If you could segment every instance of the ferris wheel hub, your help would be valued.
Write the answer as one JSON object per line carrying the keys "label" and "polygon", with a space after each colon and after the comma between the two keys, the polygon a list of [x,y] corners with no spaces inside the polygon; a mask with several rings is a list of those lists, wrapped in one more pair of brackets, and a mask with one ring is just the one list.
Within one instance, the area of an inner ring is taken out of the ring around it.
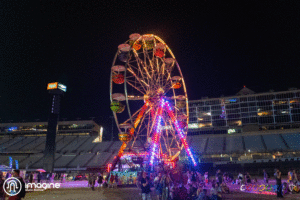
{"label": "ferris wheel hub", "polygon": [[[189,114],[188,109],[188,102],[186,89],[183,76],[180,68],[171,50],[161,38],[152,34],[141,35],[136,33],[130,35],[129,40],[123,44],[119,45],[112,67],[111,74],[111,84],[110,88],[111,96],[111,106],[120,133],[119,138],[123,143],[119,151],[119,155],[127,151],[134,151],[138,153],[149,150],[155,153],[157,159],[162,159],[166,161],[171,161],[177,158],[186,143],[181,141],[187,133],[187,127]],[[120,103],[125,100],[128,113],[124,112],[120,114],[126,106]],[[140,100],[144,100],[144,104],[141,104]],[[120,86],[124,85],[124,89]],[[179,128],[183,127],[180,131]]]}

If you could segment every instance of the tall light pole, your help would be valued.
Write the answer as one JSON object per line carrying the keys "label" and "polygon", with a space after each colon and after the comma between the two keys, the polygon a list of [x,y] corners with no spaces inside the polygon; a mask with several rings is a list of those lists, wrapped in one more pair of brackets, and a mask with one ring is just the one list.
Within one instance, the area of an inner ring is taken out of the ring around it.
{"label": "tall light pole", "polygon": [[55,153],[56,149],[56,137],[58,129],[58,123],[60,108],[60,103],[61,97],[66,91],[66,86],[56,82],[53,83],[49,83],[47,89],[52,96],[52,102],[51,109],[48,121],[47,134],[46,139],[46,143],[44,153],[44,161],[43,165],[44,169],[48,172],[53,172],[54,170]]}

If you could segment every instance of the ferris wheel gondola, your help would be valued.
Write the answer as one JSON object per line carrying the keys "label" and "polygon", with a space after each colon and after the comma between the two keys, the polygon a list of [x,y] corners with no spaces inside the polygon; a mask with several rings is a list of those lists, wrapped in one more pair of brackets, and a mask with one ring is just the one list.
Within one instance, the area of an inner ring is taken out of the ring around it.
{"label": "ferris wheel gondola", "polygon": [[[171,161],[176,159],[179,155],[183,147],[187,148],[187,146],[185,138],[187,134],[187,125],[189,120],[188,97],[185,82],[179,65],[174,55],[168,46],[162,39],[155,35],[151,34],[142,35],[134,33],[130,36],[128,41],[118,46],[118,50],[115,56],[111,70],[110,91],[111,108],[119,131],[119,137],[123,144],[118,154],[119,158],[125,151],[144,152],[151,147],[154,152],[155,149],[158,158]],[[158,144],[154,145],[155,141]]]}

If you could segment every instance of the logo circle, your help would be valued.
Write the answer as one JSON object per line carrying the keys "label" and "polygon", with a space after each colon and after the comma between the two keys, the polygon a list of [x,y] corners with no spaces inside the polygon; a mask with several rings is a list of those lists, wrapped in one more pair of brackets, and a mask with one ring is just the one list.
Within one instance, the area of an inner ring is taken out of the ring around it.
{"label": "logo circle", "polygon": [[[21,191],[22,187],[22,185],[19,179],[14,177],[11,177],[7,179],[4,182],[3,187],[4,191],[7,195],[12,196],[18,195]],[[19,183],[19,188],[18,186]]]}

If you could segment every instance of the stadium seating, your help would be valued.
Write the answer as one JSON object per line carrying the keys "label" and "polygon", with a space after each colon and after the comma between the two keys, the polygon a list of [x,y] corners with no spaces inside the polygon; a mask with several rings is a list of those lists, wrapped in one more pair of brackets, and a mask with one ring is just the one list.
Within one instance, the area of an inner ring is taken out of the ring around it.
{"label": "stadium seating", "polygon": [[259,135],[250,135],[248,136],[244,136],[245,146],[246,147],[246,151],[250,150],[252,152],[261,152],[265,151],[265,149],[261,139],[261,136]]}
{"label": "stadium seating", "polygon": [[230,137],[226,137],[226,148],[225,153],[229,154],[230,153],[243,153],[244,151],[243,147],[242,138],[241,136],[228,136]]}
{"label": "stadium seating", "polygon": [[192,149],[193,149],[193,151],[198,153],[202,153],[204,152],[205,144],[206,144],[207,138],[196,136],[192,136],[187,138],[187,141]]}
{"label": "stadium seating", "polygon": [[294,149],[295,150],[300,150],[300,134],[298,133],[295,133],[291,134],[282,134],[282,135],[284,139],[292,150]]}
{"label": "stadium seating", "polygon": [[18,143],[25,138],[23,137],[18,137],[11,139],[6,142],[2,144],[1,145],[1,150],[4,151],[9,147]]}
{"label": "stadium seating", "polygon": [[92,160],[88,163],[87,162],[86,166],[91,167],[98,167],[104,165],[109,158],[110,156],[111,158],[112,154],[113,153],[103,152],[99,154],[94,156]]}
{"label": "stadium seating", "polygon": [[27,144],[27,145],[22,147],[22,148],[19,150],[24,152],[27,151],[36,151],[36,147],[42,145],[40,144],[45,143],[46,137],[38,137],[37,139],[32,142]]}
{"label": "stadium seating", "polygon": [[69,154],[67,155],[63,155],[56,160],[55,161],[54,167],[57,168],[65,168],[69,162],[71,162],[74,158],[75,160],[76,155],[74,154]]}
{"label": "stadium seating", "polygon": [[23,168],[24,169],[28,167],[29,168],[36,162],[43,158],[44,155],[42,154],[33,154],[31,155],[19,163],[20,168]]}
{"label": "stadium seating", "polygon": [[73,152],[75,153],[78,147],[79,147],[90,138],[86,136],[87,137],[80,137],[80,138],[78,137],[69,144],[60,150],[63,152],[73,153]]}
{"label": "stadium seating", "polygon": [[5,149],[7,150],[4,151],[13,152],[18,150],[22,147],[25,146],[30,143],[34,143],[32,142],[38,138],[35,137],[29,137],[25,138],[19,142],[14,144],[15,145],[12,145]]}
{"label": "stadium seating", "polygon": [[[39,160],[29,167],[32,167],[30,168],[38,169],[43,168],[43,165],[44,159],[41,159]],[[55,154],[55,160],[56,160],[63,155],[59,154]]]}
{"label": "stadium seating", "polygon": [[94,156],[96,155],[92,153],[86,153],[88,154],[83,154],[76,156],[76,158],[75,159],[71,161],[72,162],[68,164],[67,167],[74,168],[79,167],[77,166],[82,167]]}
{"label": "stadium seating", "polygon": [[[9,156],[0,156],[0,163],[3,165],[9,166]],[[25,159],[26,159],[27,156],[26,155],[22,156],[13,156],[15,155],[11,156],[13,160],[13,166],[15,166],[15,160],[18,160],[19,162],[19,163]]]}
{"label": "stadium seating", "polygon": [[104,141],[106,142],[97,143],[92,150],[92,153],[101,152],[105,151],[112,143],[112,141]]}
{"label": "stadium seating", "polygon": [[[44,139],[42,140],[45,142],[43,142],[39,145],[34,148],[35,151],[43,152],[45,148],[46,137],[40,137]],[[59,141],[63,139],[64,136],[56,136],[56,145],[57,145]]]}
{"label": "stadium seating", "polygon": [[277,135],[263,135],[264,140],[267,147],[267,150],[273,151],[278,150],[287,150],[287,148],[284,143],[282,139],[281,139],[279,134],[275,134]]}
{"label": "stadium seating", "polygon": [[57,152],[61,152],[62,149],[68,145],[74,140],[76,140],[77,137],[75,136],[65,136],[65,137],[58,142],[57,142],[56,146],[56,150]]}
{"label": "stadium seating", "polygon": [[[296,151],[300,150],[300,133],[281,133],[281,134],[247,135],[242,136],[231,135],[217,136],[213,135],[187,136],[187,142],[196,156],[202,155],[219,154],[223,154],[222,157],[214,158],[209,158],[205,156],[201,158],[201,162],[227,162],[231,161],[230,157],[224,154],[235,154],[233,153],[243,154],[250,151],[252,153],[257,152],[292,151]],[[122,141],[108,141],[93,143],[97,136],[64,136],[60,135],[56,137],[55,168],[68,168],[87,167],[100,167],[112,162],[115,156],[122,145]],[[3,155],[0,156],[0,164],[9,165],[9,156],[3,153],[11,153],[12,160],[18,160],[20,169],[30,168],[31,169],[43,168],[43,152],[45,148],[46,136],[26,137],[19,136],[14,138],[4,137],[0,140],[0,148]],[[272,159],[271,154],[267,156],[256,154],[250,159]],[[232,159],[233,160],[238,160],[239,156],[235,155]],[[181,154],[181,157],[185,155],[184,149]],[[161,146],[165,151],[163,142]],[[289,157],[294,158],[294,154]],[[131,146],[132,140],[128,145]],[[285,158],[289,158],[287,154]],[[244,150],[243,140],[245,145]]]}
{"label": "stadium seating", "polygon": [[210,137],[208,141],[208,145],[206,151],[207,154],[221,154],[223,152],[224,142],[224,137]]}
{"label": "stadium seating", "polygon": [[97,143],[92,143],[95,139],[97,137],[90,137],[88,140],[79,147],[78,146],[77,152],[83,152],[87,153],[91,151],[96,144]]}
{"label": "stadium seating", "polygon": [[119,151],[120,147],[121,147],[122,143],[121,141],[115,141],[111,147],[110,148],[110,149],[112,152]]}
{"label": "stadium seating", "polygon": [[5,143],[11,139],[8,137],[0,137],[0,145]]}

